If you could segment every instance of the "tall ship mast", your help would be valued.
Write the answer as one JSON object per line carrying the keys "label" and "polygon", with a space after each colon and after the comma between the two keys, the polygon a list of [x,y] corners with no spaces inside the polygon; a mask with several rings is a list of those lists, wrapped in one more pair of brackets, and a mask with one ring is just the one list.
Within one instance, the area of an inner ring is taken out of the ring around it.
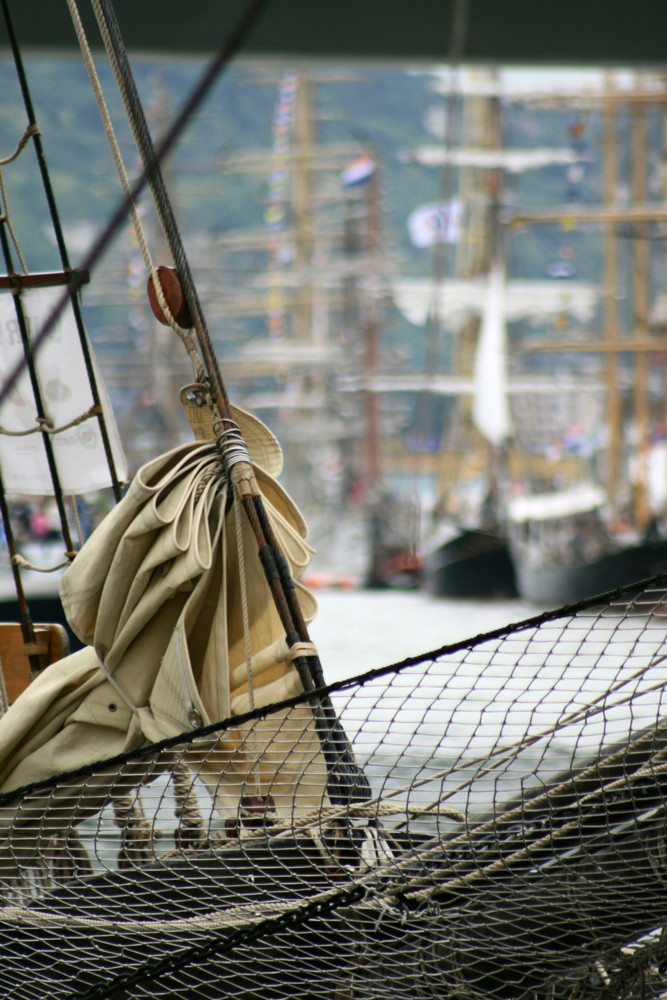
{"label": "tall ship mast", "polygon": [[[454,266],[443,270],[431,286],[430,322],[435,329],[451,338],[452,398],[444,419],[431,532],[424,538],[424,585],[433,595],[479,597],[516,595],[515,572],[505,525],[507,484],[517,468],[510,403],[533,385],[542,398],[556,399],[560,394],[577,392],[572,380],[556,382],[547,372],[540,375],[519,373],[513,363],[507,327],[518,321],[541,321],[557,315],[587,315],[596,295],[591,285],[580,281],[565,283],[549,275],[546,279],[515,277],[509,265],[503,216],[509,177],[576,162],[577,156],[570,148],[521,148],[505,144],[505,109],[509,98],[499,73],[467,70],[457,92],[447,92],[450,118],[454,115],[458,96],[461,106],[461,125],[449,133],[441,146],[421,147],[410,154],[418,163],[440,169],[449,179],[443,208],[459,219],[449,239]],[[417,298],[417,286],[402,293]]]}
{"label": "tall ship mast", "polygon": [[[665,129],[665,83],[654,78],[652,87],[639,77],[632,89],[620,90],[608,76],[606,89],[583,99],[583,106],[599,113],[602,150],[602,204],[578,204],[515,215],[513,225],[542,226],[555,223],[571,231],[582,226],[600,233],[602,293],[598,332],[560,330],[557,337],[534,341],[539,352],[550,352],[557,362],[564,355],[594,358],[601,390],[577,428],[576,416],[570,413],[570,426],[556,427],[560,441],[553,437],[550,445],[564,457],[567,450],[578,460],[564,480],[557,459],[539,477],[526,440],[517,432],[526,463],[508,508],[513,552],[520,592],[533,601],[550,604],[592,596],[602,588],[623,585],[667,569],[667,546],[663,538],[667,479],[664,438],[664,270],[665,193],[662,184],[649,186],[647,150],[649,135]],[[540,423],[525,410],[524,428]]]}
{"label": "tall ship mast", "polygon": [[271,150],[236,152],[223,163],[224,174],[265,174],[268,184],[264,231],[251,234],[237,231],[219,238],[229,260],[250,248],[265,262],[250,294],[223,285],[218,306],[253,332],[244,349],[225,361],[229,377],[247,406],[258,412],[277,431],[285,447],[289,487],[309,515],[313,539],[324,568],[342,573],[346,579],[376,586],[389,585],[392,578],[409,579],[415,571],[416,521],[407,505],[394,498],[386,486],[382,395],[376,384],[384,366],[381,352],[383,312],[388,296],[382,220],[381,164],[376,153],[358,141],[320,142],[317,121],[327,114],[317,104],[318,85],[355,81],[349,73],[300,66],[275,76],[257,69],[255,80],[274,83],[277,94]]}

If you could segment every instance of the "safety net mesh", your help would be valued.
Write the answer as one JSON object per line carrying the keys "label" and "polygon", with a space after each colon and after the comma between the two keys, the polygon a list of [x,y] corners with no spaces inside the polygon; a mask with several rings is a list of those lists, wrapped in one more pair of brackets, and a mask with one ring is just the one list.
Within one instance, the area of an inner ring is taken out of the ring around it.
{"label": "safety net mesh", "polygon": [[[313,696],[297,696],[7,792],[2,796],[0,994],[13,1000],[98,997],[246,998],[587,997],[658,997],[667,991],[663,926],[666,914],[667,728],[664,721],[667,642],[667,584],[659,580],[615,596],[545,615],[334,685],[327,692],[371,789],[338,805],[324,791],[326,763],[317,742],[306,740],[306,759],[294,764],[294,745],[313,706]],[[288,768],[297,787],[288,811],[280,785]]]}

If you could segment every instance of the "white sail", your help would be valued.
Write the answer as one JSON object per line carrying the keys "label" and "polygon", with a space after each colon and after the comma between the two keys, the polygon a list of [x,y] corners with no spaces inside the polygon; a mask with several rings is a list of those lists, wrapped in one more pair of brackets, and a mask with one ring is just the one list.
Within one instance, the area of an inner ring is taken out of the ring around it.
{"label": "white sail", "polygon": [[[110,478],[98,420],[95,415],[75,422],[93,406],[93,400],[73,314],[68,306],[40,346],[37,362],[39,386],[50,425],[55,428],[66,428],[51,436],[57,469],[63,491],[67,495],[83,494],[110,486]],[[43,496],[54,494],[41,433],[23,433],[38,429],[36,404],[28,372],[24,369],[10,397],[0,405],[0,464],[6,493],[10,495]],[[12,293],[0,294],[0,380],[7,378],[21,361],[24,355]],[[61,289],[43,288],[23,291],[22,301],[29,329],[34,336],[43,327],[63,293]],[[95,369],[101,405],[104,412],[118,477],[122,480],[126,477],[125,459],[109,401],[99,374]]]}
{"label": "white sail", "polygon": [[503,268],[497,262],[490,271],[487,299],[481,326],[474,370],[473,411],[473,420],[480,432],[494,445],[500,445],[510,432],[506,361],[506,343],[504,299],[505,295],[505,278]]}

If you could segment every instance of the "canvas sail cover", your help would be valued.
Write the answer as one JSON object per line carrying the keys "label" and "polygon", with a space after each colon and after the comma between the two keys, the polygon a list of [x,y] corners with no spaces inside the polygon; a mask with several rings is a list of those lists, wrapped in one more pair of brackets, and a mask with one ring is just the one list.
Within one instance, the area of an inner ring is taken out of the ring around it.
{"label": "canvas sail cover", "polygon": [[[125,496],[88,540],[61,582],[61,599],[72,628],[87,646],[46,669],[21,695],[0,721],[0,792],[6,792],[115,755],[300,693],[303,689],[289,655],[283,629],[270,596],[247,519],[235,517],[214,441],[196,441],[179,447],[151,461],[139,471]],[[270,794],[280,817],[321,806],[325,794],[326,770],[309,705],[303,704],[248,727],[240,726],[210,740],[195,741],[190,748],[199,775],[221,816],[234,816],[244,790]],[[57,790],[22,803],[19,816],[11,804],[0,811],[0,829],[11,830],[0,850],[0,866],[11,879],[11,866],[28,864],[58,831],[102,807],[114,778],[112,770],[99,774],[82,792],[76,781],[59,784]],[[295,580],[302,574],[313,552],[306,540],[306,527],[297,508],[270,473],[279,471],[281,459],[278,443],[260,421],[237,412],[272,526]],[[311,621],[316,609],[314,599],[296,583],[305,619]],[[242,573],[244,578],[249,630],[247,645],[244,632]],[[140,785],[151,765],[148,760],[134,775]]]}
{"label": "canvas sail cover", "polygon": [[[77,495],[105,488],[110,484],[108,464],[97,418],[92,416],[79,420],[94,404],[74,318],[68,305],[39,347],[39,373],[40,391],[51,427],[62,429],[51,436],[61,488],[66,495]],[[28,371],[24,368],[11,394],[0,406],[0,425],[5,433],[0,434],[0,460],[5,490],[8,495],[31,496],[53,495],[53,485],[41,433],[33,433],[37,428],[37,407]],[[8,377],[25,357],[13,295],[0,293],[0,379]],[[64,293],[60,288],[31,288],[23,291],[21,298],[29,331],[33,337],[43,328]],[[92,362],[116,471],[120,481],[126,478],[125,460],[111,406],[93,357]]]}

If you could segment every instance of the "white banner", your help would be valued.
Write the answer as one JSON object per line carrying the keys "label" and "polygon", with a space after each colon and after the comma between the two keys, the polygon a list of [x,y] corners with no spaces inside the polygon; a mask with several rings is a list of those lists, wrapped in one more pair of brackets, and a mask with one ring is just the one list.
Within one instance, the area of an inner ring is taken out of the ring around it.
{"label": "white banner", "polygon": [[[93,401],[74,317],[68,304],[51,332],[41,345],[36,358],[39,385],[47,417],[55,428],[69,424],[92,406]],[[51,436],[57,469],[63,492],[70,495],[86,493],[110,486],[110,478],[97,416],[89,417],[85,421]],[[48,496],[54,492],[41,433],[37,432],[17,438],[0,432],[0,464],[6,492],[11,495],[30,496]],[[28,372],[24,369],[10,396],[0,407],[0,427],[5,431],[25,431],[37,427],[37,409]],[[4,293],[0,295],[0,383],[7,379],[24,357],[22,342],[12,294]],[[62,288],[28,289],[21,295],[31,337],[36,337],[64,292]],[[122,447],[108,397],[93,360],[101,403],[105,416],[118,477],[123,480],[127,473]]]}
{"label": "white banner", "polygon": [[499,446],[510,433],[511,425],[508,399],[506,359],[505,275],[500,265],[495,264],[490,272],[486,305],[481,324],[474,368],[473,421],[482,434],[494,445]]}
{"label": "white banner", "polygon": [[409,217],[407,223],[411,241],[415,247],[427,247],[439,242],[456,243],[460,240],[463,215],[462,205],[459,200],[454,201],[426,204],[413,211]]}

